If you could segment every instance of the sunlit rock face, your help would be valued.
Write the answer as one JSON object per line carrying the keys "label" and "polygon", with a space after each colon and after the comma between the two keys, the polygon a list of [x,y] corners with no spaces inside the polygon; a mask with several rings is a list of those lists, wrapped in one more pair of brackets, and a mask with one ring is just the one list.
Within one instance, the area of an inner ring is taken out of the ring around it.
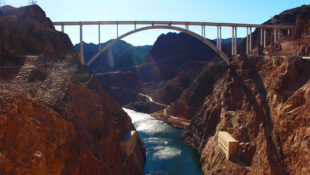
{"label": "sunlit rock face", "polygon": [[[230,68],[222,73],[217,65],[213,65],[214,73],[220,75],[213,75],[214,79],[205,78],[198,82],[208,84],[209,90],[204,96],[202,106],[193,118],[183,137],[186,141],[200,152],[201,156],[202,167],[205,174],[297,174],[309,174],[310,152],[310,139],[309,134],[310,110],[310,62],[303,60],[301,56],[304,56],[300,49],[309,47],[310,39],[306,37],[309,33],[309,15],[300,15],[310,6],[304,6],[296,9],[299,13],[289,10],[289,14],[296,14],[300,16],[295,31],[303,31],[298,36],[294,34],[263,50],[264,55],[252,54],[248,57],[240,57],[233,60]],[[219,131],[226,131],[239,141],[239,147],[237,153],[228,161],[218,145],[217,140]],[[283,13],[282,22],[288,13]],[[193,92],[184,95],[190,97]],[[203,73],[199,76],[203,79]],[[281,18],[281,14],[277,19]]]}
{"label": "sunlit rock face", "polygon": [[0,80],[0,174],[32,174],[36,175],[73,174],[129,174],[143,174],[145,152],[143,144],[137,136],[130,143],[134,143],[133,150],[130,154],[122,150],[120,145],[124,135],[134,129],[130,119],[117,103],[112,100],[100,86],[96,80],[94,74],[78,62],[79,58],[69,39],[65,34],[55,31],[53,25],[38,6],[30,6],[17,9],[10,7],[1,8],[0,25],[1,48],[0,67],[1,71]]}

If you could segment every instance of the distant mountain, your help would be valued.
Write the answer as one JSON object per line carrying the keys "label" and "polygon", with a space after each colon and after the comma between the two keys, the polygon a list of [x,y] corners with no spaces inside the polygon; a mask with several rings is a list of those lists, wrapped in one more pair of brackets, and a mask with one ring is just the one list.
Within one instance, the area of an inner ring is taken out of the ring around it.
{"label": "distant mountain", "polygon": [[210,61],[216,53],[208,46],[199,40],[187,34],[183,33],[166,33],[168,34],[163,34],[158,37],[151,51],[145,60],[144,64],[147,68],[143,75],[148,76],[145,81],[165,81],[170,79],[174,77],[179,67],[188,62],[199,61]]}
{"label": "distant mountain", "polygon": [[[95,72],[103,72],[120,70],[124,68],[130,67],[141,64],[149,53],[152,47],[152,46],[148,45],[142,46],[134,46],[122,40],[120,40],[99,56],[90,66],[91,69]],[[91,43],[83,43],[84,55],[86,62],[92,58],[99,50],[99,45],[98,45]],[[80,50],[80,46],[81,45],[77,44],[74,46],[79,53]],[[101,44],[103,48],[109,41],[106,42]]]}
{"label": "distant mountain", "polygon": [[[221,42],[222,46],[231,46],[232,42],[232,38],[224,38],[226,39],[222,39]],[[237,38],[237,44],[241,43],[241,41],[245,38]],[[218,39],[214,39],[212,40],[214,44],[216,44],[217,40]]]}

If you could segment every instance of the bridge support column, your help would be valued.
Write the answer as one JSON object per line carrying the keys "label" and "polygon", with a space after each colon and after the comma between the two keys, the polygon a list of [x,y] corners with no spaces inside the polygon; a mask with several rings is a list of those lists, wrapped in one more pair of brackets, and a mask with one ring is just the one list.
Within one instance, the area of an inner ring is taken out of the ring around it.
{"label": "bridge support column", "polygon": [[202,37],[206,38],[205,37],[205,26],[203,24],[201,27],[201,33]]}
{"label": "bridge support column", "polygon": [[61,28],[61,30],[64,34],[64,25],[62,23]]}
{"label": "bridge support column", "polygon": [[263,46],[265,49],[266,45],[266,29],[263,29]]}
{"label": "bridge support column", "polygon": [[263,30],[264,29],[260,28],[260,46],[264,45],[263,44]]}
{"label": "bridge support column", "polygon": [[275,27],[273,33],[274,31],[274,38],[273,36],[274,40],[274,45],[276,43],[277,39],[277,31]]}
{"label": "bridge support column", "polygon": [[204,30],[204,36],[206,39],[206,30],[205,25],[203,26]]}
{"label": "bridge support column", "polygon": [[232,27],[232,46],[231,47],[232,51],[232,55],[235,55],[235,27]]}
{"label": "bridge support column", "polygon": [[216,45],[218,49],[219,47],[219,26],[217,26],[217,45]]}
{"label": "bridge support column", "polygon": [[253,51],[252,50],[252,27],[250,27],[250,32],[249,45],[249,52]]}
{"label": "bridge support column", "polygon": [[289,37],[290,33],[290,29],[287,29],[287,34]]}
{"label": "bridge support column", "polygon": [[134,28],[136,31],[136,21],[134,24]]}
{"label": "bridge support column", "polygon": [[221,49],[221,26],[217,26],[217,47],[220,51]]}
{"label": "bridge support column", "polygon": [[222,37],[221,32],[221,25],[219,28],[219,43],[220,49],[219,47],[220,51],[222,47],[221,46],[221,35]]}
{"label": "bridge support column", "polygon": [[246,55],[248,55],[249,51],[249,35],[248,37],[249,33],[249,29],[250,28],[246,27],[247,31],[246,40]]}
{"label": "bridge support column", "polygon": [[81,64],[85,64],[85,62],[83,52],[83,27],[81,23],[80,25],[80,57],[81,61],[80,59]]}
{"label": "bridge support column", "polygon": [[235,53],[233,54],[237,55],[237,45],[238,47],[237,40],[237,26],[235,26],[235,48],[234,46],[235,50]]}
{"label": "bridge support column", "polygon": [[98,41],[99,51],[101,48],[101,35],[100,24],[98,24]]}
{"label": "bridge support column", "polygon": [[186,31],[187,30],[189,30],[189,27],[187,23],[185,26]]}
{"label": "bridge support column", "polygon": [[116,25],[117,35],[117,39],[119,35],[118,31],[119,33],[118,28],[118,22]]}

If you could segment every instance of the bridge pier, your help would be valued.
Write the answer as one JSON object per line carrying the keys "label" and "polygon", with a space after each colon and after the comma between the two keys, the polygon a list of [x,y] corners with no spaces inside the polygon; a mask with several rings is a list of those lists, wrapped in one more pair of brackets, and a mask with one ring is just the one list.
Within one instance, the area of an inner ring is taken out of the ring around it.
{"label": "bridge pier", "polygon": [[260,28],[260,45],[263,46],[264,49],[266,46],[266,29],[262,28]]}
{"label": "bridge pier", "polygon": [[246,55],[248,55],[252,50],[252,27],[246,27],[247,29],[246,44]]}
{"label": "bridge pier", "polygon": [[246,27],[247,32],[246,39],[246,55],[248,55],[249,51],[249,36],[248,38],[249,33],[249,29],[250,28]]}
{"label": "bridge pier", "polygon": [[118,26],[118,22],[116,25],[117,34],[117,38],[116,36],[117,39],[119,35]]}
{"label": "bridge pier", "polygon": [[277,31],[275,27],[273,33],[274,34],[273,39],[274,37],[274,45],[276,43],[277,39]]}
{"label": "bridge pier", "polygon": [[100,24],[98,24],[98,41],[99,51],[101,48],[101,37]]}
{"label": "bridge pier", "polygon": [[234,49],[235,47],[235,51],[234,55],[237,55],[237,45],[238,47],[237,40],[237,26],[235,26],[235,45]]}
{"label": "bridge pier", "polygon": [[266,29],[263,29],[263,39],[264,37],[263,42],[263,48],[266,48]]}
{"label": "bridge pier", "polygon": [[80,59],[81,64],[85,64],[85,62],[83,52],[83,27],[81,23],[80,25],[80,57],[81,61]]}
{"label": "bridge pier", "polygon": [[235,55],[235,27],[232,27],[232,48],[231,46],[232,51],[232,55]]}
{"label": "bridge pier", "polygon": [[232,28],[232,55],[237,55],[237,28],[238,27],[234,26]]}
{"label": "bridge pier", "polygon": [[64,25],[62,23],[61,28],[61,30],[64,34]]}
{"label": "bridge pier", "polygon": [[220,51],[221,49],[221,26],[217,26],[217,47]]}
{"label": "bridge pier", "polygon": [[203,24],[201,27],[201,34],[204,39],[205,37],[205,26]]}
{"label": "bridge pier", "polygon": [[287,34],[289,37],[290,33],[290,29],[287,29]]}
{"label": "bridge pier", "polygon": [[260,28],[260,45],[263,46],[263,28]]}
{"label": "bridge pier", "polygon": [[250,32],[249,45],[249,52],[253,51],[252,50],[252,27],[250,27]]}

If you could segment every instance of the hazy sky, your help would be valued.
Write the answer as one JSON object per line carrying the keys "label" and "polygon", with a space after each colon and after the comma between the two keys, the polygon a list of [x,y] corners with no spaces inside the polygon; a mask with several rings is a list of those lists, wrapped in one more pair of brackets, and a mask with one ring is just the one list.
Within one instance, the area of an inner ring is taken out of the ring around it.
{"label": "hazy sky", "polygon": [[[245,23],[261,24],[275,15],[285,10],[303,5],[304,4],[309,4],[310,0],[37,0],[37,4],[45,11],[47,15],[53,21],[87,21],[110,20],[149,20],[154,21],[158,20],[167,21],[185,21],[216,22]],[[134,45],[139,45],[152,44],[161,33],[169,32],[171,30],[149,30],[129,36],[125,40]],[[83,26],[84,36],[84,41],[98,43],[98,37],[97,26]],[[101,41],[105,41],[116,37],[116,26],[101,26]],[[70,37],[73,43],[79,43],[79,27],[66,27],[65,31]],[[20,6],[29,4],[30,0],[0,0],[0,3],[4,1],[8,4],[15,6]],[[212,39],[216,37],[216,27],[206,27],[207,37]],[[133,29],[133,26],[119,26],[119,35],[123,34]],[[231,28],[222,28],[223,38],[231,37]],[[238,29],[238,36],[245,36],[245,29]],[[199,34],[201,30],[200,27],[189,27]]]}

